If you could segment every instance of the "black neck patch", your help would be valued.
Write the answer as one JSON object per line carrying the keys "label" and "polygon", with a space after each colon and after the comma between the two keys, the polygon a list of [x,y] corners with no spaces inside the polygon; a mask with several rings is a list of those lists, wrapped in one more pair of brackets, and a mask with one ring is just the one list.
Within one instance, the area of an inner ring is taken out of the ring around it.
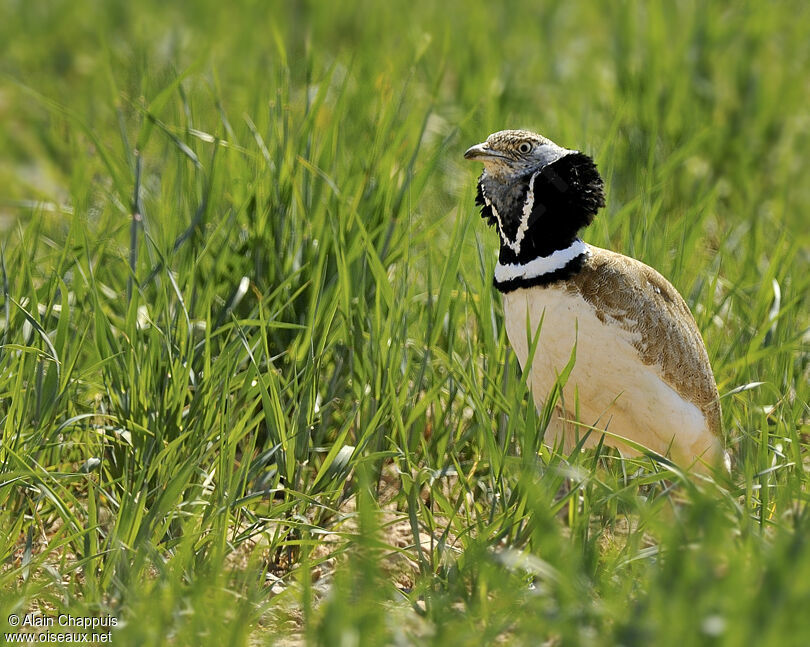
{"label": "black neck patch", "polygon": [[[524,264],[538,257],[545,257],[557,250],[565,249],[573,243],[580,229],[590,224],[599,209],[605,206],[603,181],[592,159],[583,153],[573,152],[544,167],[538,174],[531,173],[515,179],[516,184],[526,189],[520,192],[525,198],[529,193],[529,183],[533,175],[533,201],[525,235],[519,247],[519,253],[501,240],[499,258],[500,264]],[[510,200],[508,204],[500,205],[494,204],[505,231],[500,236],[513,235],[524,216],[523,211],[524,205]],[[482,207],[481,214],[491,226],[499,224],[479,181],[476,203]]]}
{"label": "black neck patch", "polygon": [[481,217],[486,220],[487,225],[491,227],[497,225],[497,220],[493,214],[491,205],[487,203],[485,199],[481,181],[479,180],[477,187],[477,193],[475,201],[476,205],[481,207]]}

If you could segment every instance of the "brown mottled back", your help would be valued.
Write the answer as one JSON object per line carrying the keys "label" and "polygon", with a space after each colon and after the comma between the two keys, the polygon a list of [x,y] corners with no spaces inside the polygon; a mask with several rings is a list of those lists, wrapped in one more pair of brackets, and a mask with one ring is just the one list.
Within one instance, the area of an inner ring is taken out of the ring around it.
{"label": "brown mottled back", "polygon": [[702,338],[687,304],[671,284],[657,271],[634,259],[603,249],[591,247],[593,253],[579,273],[568,280],[568,291],[579,293],[596,308],[597,316],[603,321],[611,320],[626,330],[641,337],[634,345],[645,364],[658,366],[666,382],[684,398],[694,403],[703,411],[710,429],[716,436],[721,437],[721,413],[718,393]]}

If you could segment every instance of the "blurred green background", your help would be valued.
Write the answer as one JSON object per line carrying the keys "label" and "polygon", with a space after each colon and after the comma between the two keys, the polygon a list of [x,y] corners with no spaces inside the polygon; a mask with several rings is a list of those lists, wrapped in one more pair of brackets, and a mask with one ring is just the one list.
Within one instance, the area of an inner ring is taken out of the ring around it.
{"label": "blurred green background", "polygon": [[[809,641],[810,553],[807,546],[810,245],[810,9],[801,2],[500,2],[124,2],[0,0],[0,241],[2,268],[0,375],[0,612],[117,616],[114,645],[270,644],[783,645]],[[464,150],[497,129],[525,127],[594,156],[606,181],[608,205],[583,237],[649,263],[668,277],[686,298],[704,335],[722,398],[724,427],[735,462],[733,474],[688,479],[649,459],[625,460],[610,450],[565,455],[542,444],[544,414],[535,410],[503,333],[500,300],[490,284],[498,244],[473,207],[477,168],[461,159]]]}

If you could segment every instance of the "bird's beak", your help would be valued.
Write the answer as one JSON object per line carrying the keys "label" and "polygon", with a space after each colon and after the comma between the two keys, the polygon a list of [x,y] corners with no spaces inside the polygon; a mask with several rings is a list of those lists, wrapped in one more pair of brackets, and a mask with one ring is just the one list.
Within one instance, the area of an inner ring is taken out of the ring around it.
{"label": "bird's beak", "polygon": [[466,150],[463,157],[468,160],[485,161],[491,160],[500,156],[490,149],[484,142],[473,146]]}

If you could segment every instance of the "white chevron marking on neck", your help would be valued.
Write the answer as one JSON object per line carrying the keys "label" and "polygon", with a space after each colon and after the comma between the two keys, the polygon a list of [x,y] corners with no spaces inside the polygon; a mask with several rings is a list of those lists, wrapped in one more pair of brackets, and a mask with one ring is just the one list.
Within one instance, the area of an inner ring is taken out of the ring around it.
{"label": "white chevron marking on neck", "polygon": [[530,218],[534,203],[534,182],[536,178],[540,173],[542,169],[533,173],[529,180],[527,194],[522,209],[521,220],[515,235],[515,240],[508,239],[505,234],[501,217],[493,203],[486,194],[482,185],[481,187],[482,193],[486,206],[490,207],[498,223],[498,229],[504,243],[513,250],[516,255],[520,255],[521,244],[528,230]]}
{"label": "white chevron marking on neck", "polygon": [[521,243],[524,238],[529,226],[529,219],[532,212],[534,201],[534,182],[540,171],[534,172],[529,180],[527,194],[523,206],[521,220],[514,241],[506,241],[508,246],[514,251],[516,255],[520,254]]}
{"label": "white chevron marking on neck", "polygon": [[495,281],[502,283],[517,279],[533,279],[564,268],[570,261],[583,254],[590,254],[587,244],[577,238],[568,248],[557,250],[545,257],[538,257],[524,264],[508,264],[504,265],[499,262],[495,268]]}

